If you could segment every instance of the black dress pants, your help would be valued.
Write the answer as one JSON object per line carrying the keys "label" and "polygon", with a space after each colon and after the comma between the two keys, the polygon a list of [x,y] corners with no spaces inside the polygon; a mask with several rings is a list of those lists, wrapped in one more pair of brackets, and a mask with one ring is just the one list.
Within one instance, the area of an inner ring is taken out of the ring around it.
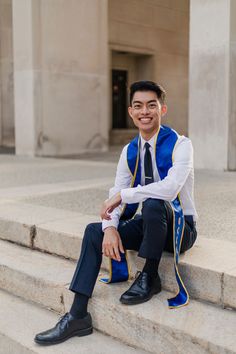
{"label": "black dress pants", "polygon": [[[120,221],[118,229],[124,248],[128,250],[134,250],[138,251],[138,257],[160,260],[162,255],[163,250],[173,253],[173,214],[169,203],[162,200],[149,198],[143,204],[142,213],[127,221]],[[74,292],[83,294],[89,297],[91,297],[101,265],[102,259],[102,244],[104,234],[102,230],[102,222],[98,223],[91,223],[86,227],[82,244],[81,252],[73,278],[70,285],[70,290]],[[197,234],[194,222],[191,216],[185,216],[185,226],[181,248],[181,253],[191,248],[196,240]]]}

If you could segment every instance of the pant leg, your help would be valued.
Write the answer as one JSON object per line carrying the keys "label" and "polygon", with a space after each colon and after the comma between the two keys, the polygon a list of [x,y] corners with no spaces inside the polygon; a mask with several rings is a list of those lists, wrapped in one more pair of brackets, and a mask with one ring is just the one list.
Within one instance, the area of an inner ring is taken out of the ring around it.
{"label": "pant leg", "polygon": [[[145,258],[160,259],[164,249],[173,253],[173,241],[172,210],[169,204],[161,200],[153,199],[148,199],[143,204],[142,216],[138,216],[131,220],[120,222],[118,229],[125,249],[139,251],[139,256]],[[70,290],[91,297],[101,265],[102,259],[102,246],[103,238],[102,223],[92,223],[87,226],[84,235],[80,256],[70,286]],[[196,231],[186,222],[181,249],[181,252],[183,252],[191,247],[195,241],[196,237]]]}
{"label": "pant leg", "polygon": [[[89,297],[91,297],[101,265],[102,259],[102,243],[104,234],[102,230],[102,223],[91,223],[86,227],[82,244],[81,253],[70,286],[70,290],[74,292],[83,294]],[[118,229],[124,248],[127,249],[138,250],[142,241],[142,218],[138,217],[134,219],[126,221],[120,221]]]}
{"label": "pant leg", "polygon": [[100,268],[102,260],[102,244],[103,238],[102,223],[90,223],[86,228],[84,234],[80,256],[70,285],[70,290],[74,292],[83,294],[89,297],[91,297],[96,281]]}
{"label": "pant leg", "polygon": [[165,205],[165,201],[159,199],[155,199],[149,198],[143,204],[142,212],[143,224],[143,240],[140,247],[138,255],[143,258],[153,259],[160,260],[164,247],[166,243],[168,231],[168,225],[170,222]]}
{"label": "pant leg", "polygon": [[[173,212],[169,202],[157,199],[148,198],[143,204],[142,214],[143,222],[143,240],[140,247],[139,254],[140,257],[160,260],[163,250],[173,253]],[[185,218],[185,226],[182,240],[180,253],[184,252],[191,248],[195,242],[197,237],[197,232],[194,223],[189,222],[186,216]]]}
{"label": "pant leg", "polygon": [[139,251],[143,238],[143,222],[142,215],[136,215],[134,218],[126,221],[120,221],[118,228],[118,232],[119,232],[122,242],[123,246],[126,250],[132,250]]}

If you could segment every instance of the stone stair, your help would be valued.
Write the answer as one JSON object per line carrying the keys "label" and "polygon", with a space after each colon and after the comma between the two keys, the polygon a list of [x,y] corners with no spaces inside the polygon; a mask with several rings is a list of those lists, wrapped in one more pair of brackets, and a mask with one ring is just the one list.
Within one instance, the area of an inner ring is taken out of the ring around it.
{"label": "stone stair", "polygon": [[[119,303],[119,296],[126,288],[128,284],[114,284],[109,286],[98,282],[89,309],[92,314],[95,328],[122,341],[128,345],[135,346],[152,353],[182,353],[187,346],[189,353],[216,353],[235,353],[235,336],[236,320],[235,311],[226,310],[207,303],[191,300],[190,304],[182,309],[170,311],[167,307],[166,299],[173,295],[168,292],[164,291],[158,296],[141,306],[128,307]],[[69,309],[73,294],[68,290],[69,280],[73,274],[74,262],[69,260],[61,259],[55,256],[27,249],[5,241],[0,241],[0,247],[2,255],[0,269],[0,287],[13,294],[22,298],[28,302],[32,302],[62,314]],[[45,322],[46,327],[39,329],[44,330],[49,324]]]}
{"label": "stone stair", "polygon": [[33,339],[36,333],[49,326],[53,327],[58,319],[57,314],[51,311],[46,310],[15,296],[3,291],[0,291],[1,304],[0,311],[0,318],[5,320],[0,322],[0,354],[54,354],[52,353],[63,354],[67,353],[74,354],[80,353],[87,354],[115,354],[119,353],[130,354],[144,354],[147,352],[126,345],[114,339],[95,330],[92,336],[88,337],[73,338],[65,343],[62,343],[58,346],[46,347],[42,347],[33,342]]}
{"label": "stone stair", "polygon": [[[114,337],[127,344],[152,353],[181,353],[187,352],[195,354],[201,353],[236,353],[236,258],[236,243],[206,239],[200,237],[192,250],[181,256],[180,265],[180,270],[191,297],[190,305],[177,310],[168,310],[166,299],[173,295],[168,292],[175,290],[175,280],[173,272],[173,259],[171,255],[164,255],[161,265],[160,273],[165,291],[148,302],[139,306],[129,307],[119,304],[119,295],[128,287],[127,283],[111,285],[107,286],[98,282],[90,305],[95,327],[100,331]],[[70,306],[73,294],[67,289],[75,268],[75,262],[78,258],[84,229],[87,223],[96,221],[95,217],[67,211],[9,200],[0,205],[0,247],[1,251],[0,264],[0,288],[25,300],[63,314]],[[130,261],[133,275],[142,265],[133,252],[129,252]],[[104,259],[103,268],[107,270],[107,263]],[[46,325],[40,329],[44,330],[49,326],[45,320]]]}
{"label": "stone stair", "polygon": [[[36,205],[32,206],[28,204],[19,202],[10,202],[0,206],[0,238],[34,249],[56,255],[73,260],[77,260],[79,256],[84,230],[87,224],[96,220],[96,216],[87,215]],[[184,281],[186,282],[188,290],[192,298],[208,301],[219,305],[222,307],[230,307],[236,309],[236,262],[235,258],[236,250],[236,244],[228,241],[215,240],[199,237],[194,248],[180,257],[180,263],[179,268]],[[173,290],[176,284],[173,268],[173,256],[169,254],[165,254],[160,265],[160,270],[163,286],[167,290]],[[132,276],[142,267],[142,260],[137,258],[135,252],[129,252],[129,258]],[[108,270],[108,265],[107,258],[104,258],[102,268]]]}

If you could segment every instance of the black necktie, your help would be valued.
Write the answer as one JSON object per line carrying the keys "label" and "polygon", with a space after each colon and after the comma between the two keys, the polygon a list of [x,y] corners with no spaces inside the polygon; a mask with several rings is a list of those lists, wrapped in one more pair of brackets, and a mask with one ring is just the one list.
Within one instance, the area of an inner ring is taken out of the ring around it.
{"label": "black necktie", "polygon": [[152,160],[150,150],[149,152],[150,145],[147,141],[145,144],[145,149],[146,149],[144,157],[144,163],[145,181],[145,185],[147,185],[151,183],[153,183],[154,179],[153,180],[153,175]]}

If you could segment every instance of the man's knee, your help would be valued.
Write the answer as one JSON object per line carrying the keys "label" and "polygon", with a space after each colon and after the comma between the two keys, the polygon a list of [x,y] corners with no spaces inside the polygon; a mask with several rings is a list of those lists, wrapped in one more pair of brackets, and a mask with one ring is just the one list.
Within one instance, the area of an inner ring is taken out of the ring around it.
{"label": "man's knee", "polygon": [[83,242],[87,244],[88,243],[90,243],[96,246],[100,245],[102,243],[103,239],[102,223],[91,223],[86,226],[84,234]]}
{"label": "man's knee", "polygon": [[160,199],[157,199],[149,198],[143,203],[142,214],[143,218],[145,219],[149,219],[157,216],[158,215],[166,215],[165,201]]}

